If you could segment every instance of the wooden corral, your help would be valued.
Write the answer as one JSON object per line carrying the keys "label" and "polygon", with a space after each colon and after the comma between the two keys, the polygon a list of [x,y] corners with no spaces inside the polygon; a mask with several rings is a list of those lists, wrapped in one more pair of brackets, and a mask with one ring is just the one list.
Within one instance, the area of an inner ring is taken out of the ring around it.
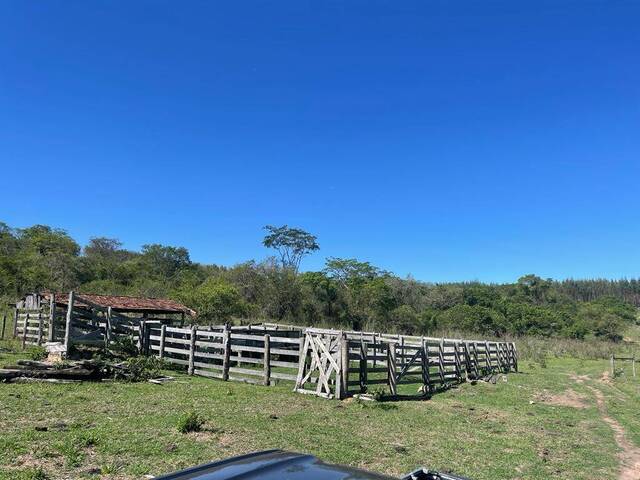
{"label": "wooden corral", "polygon": [[285,326],[270,324],[257,325],[178,328],[165,326],[147,326],[141,335],[144,353],[155,355],[168,362],[184,366],[189,374],[266,385],[284,381],[293,382],[295,392],[315,395],[327,398],[346,398],[355,394],[366,394],[384,387],[383,397],[393,398],[408,397],[426,397],[439,390],[470,380],[479,379],[493,374],[517,371],[518,365],[515,343],[435,338]]}
{"label": "wooden corral", "polygon": [[118,337],[132,338],[141,354],[156,356],[170,363],[183,366],[189,374],[270,386],[278,382],[291,382],[296,392],[341,399],[358,394],[373,394],[376,398],[427,397],[436,391],[467,381],[499,373],[507,373],[518,369],[517,353],[514,343],[412,336],[312,328],[264,323],[244,326],[183,326],[185,315],[191,316],[194,312],[179,304],[168,300],[87,295],[71,293],[63,295],[49,294],[27,297],[16,304],[14,336],[22,339],[22,345],[61,341],[66,351],[74,344],[108,345]]}

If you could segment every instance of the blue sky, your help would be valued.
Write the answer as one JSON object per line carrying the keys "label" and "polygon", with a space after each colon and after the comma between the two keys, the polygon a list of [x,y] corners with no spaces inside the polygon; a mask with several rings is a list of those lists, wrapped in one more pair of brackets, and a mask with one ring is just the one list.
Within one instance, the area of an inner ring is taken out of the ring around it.
{"label": "blue sky", "polygon": [[317,234],[322,249],[304,262],[304,269],[320,269],[326,256],[356,257],[392,271],[430,281],[468,280],[511,281],[531,271],[545,277],[637,277],[640,265],[640,133],[640,1],[569,1],[265,2],[55,1],[33,2],[7,0],[0,3],[0,161],[3,185],[0,220],[18,228],[41,222],[63,228],[82,243],[92,236],[117,237],[133,250],[148,242],[186,246],[194,261],[229,264],[268,255],[260,243],[263,225],[288,223]]}

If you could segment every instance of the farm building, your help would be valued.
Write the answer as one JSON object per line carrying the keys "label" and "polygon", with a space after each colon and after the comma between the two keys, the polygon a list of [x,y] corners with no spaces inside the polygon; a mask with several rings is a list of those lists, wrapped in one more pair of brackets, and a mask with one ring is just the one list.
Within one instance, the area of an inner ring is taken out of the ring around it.
{"label": "farm building", "polygon": [[15,303],[14,336],[22,338],[23,343],[64,342],[65,350],[72,344],[107,344],[114,333],[139,329],[141,323],[152,325],[184,325],[186,319],[196,316],[195,311],[173,300],[157,298],[71,293],[37,292],[27,294]]}

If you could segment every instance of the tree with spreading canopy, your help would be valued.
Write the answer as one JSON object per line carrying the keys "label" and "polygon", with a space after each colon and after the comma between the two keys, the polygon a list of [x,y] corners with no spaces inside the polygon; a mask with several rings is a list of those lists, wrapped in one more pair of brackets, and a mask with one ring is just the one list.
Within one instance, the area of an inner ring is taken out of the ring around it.
{"label": "tree with spreading canopy", "polygon": [[303,257],[320,249],[315,236],[301,229],[291,227],[284,225],[279,227],[268,225],[263,228],[268,232],[263,239],[263,245],[268,248],[273,248],[278,252],[280,261],[283,268],[292,270],[297,273]]}

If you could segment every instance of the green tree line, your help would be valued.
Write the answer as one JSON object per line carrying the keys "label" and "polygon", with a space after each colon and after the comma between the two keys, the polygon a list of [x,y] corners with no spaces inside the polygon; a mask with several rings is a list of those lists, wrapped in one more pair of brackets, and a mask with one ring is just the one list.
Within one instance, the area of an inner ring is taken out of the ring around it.
{"label": "green tree line", "polygon": [[457,330],[500,336],[505,334],[555,336],[575,338],[596,337],[617,341],[628,326],[636,322],[636,312],[640,302],[640,281],[591,279],[555,281],[528,274],[509,284],[487,284],[478,282],[430,283],[396,276],[365,261],[347,258],[329,258],[321,271],[298,271],[303,258],[320,249],[316,236],[297,228],[267,226],[263,244],[276,254],[260,261],[252,260],[232,266],[208,265],[192,262],[187,248],[154,244],[144,245],[139,252],[124,249],[121,241],[95,236],[83,248],[63,230],[39,224],[18,230],[0,222],[0,295],[12,299],[27,292],[47,289],[57,291],[77,290],[81,292],[174,298],[199,311],[199,322],[220,323],[234,318],[271,320],[307,325],[319,325],[427,335],[444,329]]}

